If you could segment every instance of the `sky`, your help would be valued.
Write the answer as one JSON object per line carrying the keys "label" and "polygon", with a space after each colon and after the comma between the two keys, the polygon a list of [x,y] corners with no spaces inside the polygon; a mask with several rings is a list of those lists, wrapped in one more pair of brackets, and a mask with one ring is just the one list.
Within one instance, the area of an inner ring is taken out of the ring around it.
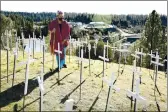
{"label": "sky", "polygon": [[148,14],[152,12],[152,10],[156,10],[159,14],[163,14],[167,15],[167,1],[1,1],[1,10],[6,11],[10,11],[29,12],[57,12],[57,10],[60,10],[64,12],[75,12],[80,13],[85,12],[89,13],[106,14]]}

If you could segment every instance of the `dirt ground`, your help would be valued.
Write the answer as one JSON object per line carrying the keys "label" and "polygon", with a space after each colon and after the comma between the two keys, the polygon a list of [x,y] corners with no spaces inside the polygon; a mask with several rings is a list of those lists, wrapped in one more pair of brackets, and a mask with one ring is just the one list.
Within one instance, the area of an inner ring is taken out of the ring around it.
{"label": "dirt ground", "polygon": [[[103,62],[99,60],[91,60],[91,73],[89,76],[89,68],[88,63],[84,63],[82,79],[83,83],[81,84],[82,90],[81,98],[79,101],[80,91],[80,69],[78,68],[77,57],[71,55],[71,61],[68,60],[69,56],[68,55],[66,61],[68,68],[63,68],[60,73],[60,84],[58,84],[58,73],[50,72],[50,68],[52,67],[52,58],[50,54],[46,52],[45,57],[45,63],[44,86],[45,91],[44,93],[43,110],[48,111],[65,111],[65,102],[68,98],[74,100],[74,110],[79,111],[79,110],[84,111],[105,111],[106,102],[108,91],[108,86],[105,82],[102,89],[102,74],[100,74],[103,69]],[[16,67],[16,73],[15,77],[14,86],[12,87],[13,56],[14,55],[10,54],[9,67],[9,81],[7,84],[6,69],[6,52],[2,50],[1,65],[1,84],[0,103],[1,111],[23,111],[23,98],[25,74],[25,66]],[[109,101],[108,109],[106,110],[113,111],[130,111],[131,100],[127,97],[127,89],[131,90],[132,78],[132,72],[129,70],[133,67],[126,64],[124,68],[122,64],[120,71],[124,69],[123,74],[120,74],[118,78],[117,78],[118,74],[118,64],[114,63],[107,63],[107,69],[105,63],[105,75],[110,79],[112,72],[114,72],[117,80],[115,84],[116,87],[120,88],[119,92],[114,91],[116,90],[111,90]],[[28,89],[28,93],[25,99],[25,104],[24,111],[39,111],[39,88],[38,83],[36,79],[40,74],[41,69],[42,65],[41,60],[42,62],[42,54],[35,54],[36,61],[30,65],[30,69]],[[152,69],[149,76],[149,70],[142,67],[142,83],[140,86],[140,95],[147,99],[146,106],[147,111],[158,111],[155,100],[154,91],[154,81],[151,79],[151,74],[153,77],[153,73]],[[156,97],[161,111],[166,111],[166,91],[167,91],[165,74],[159,71],[157,79],[157,85],[160,92],[161,96],[156,91]],[[137,108],[140,112],[144,107],[144,103],[137,101]],[[19,52],[19,58],[17,63],[26,59],[26,56],[23,60],[22,53],[23,52]],[[55,67],[57,66],[55,63]]]}

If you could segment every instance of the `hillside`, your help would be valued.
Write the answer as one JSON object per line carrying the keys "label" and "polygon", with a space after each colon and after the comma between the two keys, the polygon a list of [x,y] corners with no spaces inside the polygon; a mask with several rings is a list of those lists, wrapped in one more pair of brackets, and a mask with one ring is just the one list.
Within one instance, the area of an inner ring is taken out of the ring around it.
{"label": "hillside", "polygon": [[[80,73],[76,59],[76,56],[71,56],[71,62],[69,63],[68,59],[68,55],[66,61],[68,68],[63,68],[60,73],[60,86],[57,81],[58,73],[49,72],[52,65],[52,58],[50,54],[46,52],[45,57],[45,63],[44,86],[45,90],[44,95],[44,99],[43,106],[44,110],[51,111],[57,111],[64,110],[65,106],[65,101],[70,94],[69,98],[74,100],[75,102],[74,106],[74,110],[88,111],[89,110],[100,111],[104,111],[105,107],[108,90],[108,86],[104,82],[104,87],[105,88],[101,89],[102,77],[102,73],[101,75],[103,65],[102,61],[98,60],[91,60],[91,75],[89,75],[89,70],[88,63],[84,63],[83,73],[82,80],[83,78],[82,89],[82,94],[80,102],[79,99],[79,87],[75,89],[80,83]],[[0,103],[1,111],[5,111],[22,110],[23,104],[23,98],[25,74],[25,66],[17,67],[16,70],[16,74],[13,88],[11,87],[12,83],[12,75],[9,76],[9,83],[7,83],[6,78],[6,52],[2,51],[1,65],[2,69],[2,87],[0,95],[0,99],[1,99]],[[132,73],[129,69],[133,66],[125,65],[125,67],[122,67],[121,70],[124,68],[123,74],[120,74],[116,81],[115,85],[121,89],[119,92],[112,90],[110,94],[108,110],[119,111],[117,110],[126,111],[130,111],[130,100],[126,96],[126,90],[131,89]],[[35,56],[36,61],[30,65],[29,81],[28,90],[28,95],[24,98],[26,98],[25,103],[25,111],[39,111],[39,89],[38,84],[36,78],[39,74],[41,70],[42,64],[41,65],[42,57],[42,53],[36,53]],[[140,86],[140,95],[147,99],[147,111],[158,111],[156,106],[153,87],[154,87],[154,83],[149,74],[149,70],[145,68],[142,68],[143,73],[142,74],[142,83]],[[158,75],[157,85],[161,93],[161,97],[156,91],[156,96],[159,103],[160,108],[161,112],[166,110],[166,80],[165,76],[163,72],[159,72]],[[117,78],[118,64],[114,63],[107,63],[107,69],[105,69],[105,75],[110,79],[112,71]],[[12,74],[13,66],[13,56],[10,52],[10,61],[9,74]],[[17,63],[23,61],[22,52],[19,52],[19,57]],[[138,102],[137,107],[138,105],[138,110],[142,111],[143,105]],[[150,72],[153,77],[152,69]]]}

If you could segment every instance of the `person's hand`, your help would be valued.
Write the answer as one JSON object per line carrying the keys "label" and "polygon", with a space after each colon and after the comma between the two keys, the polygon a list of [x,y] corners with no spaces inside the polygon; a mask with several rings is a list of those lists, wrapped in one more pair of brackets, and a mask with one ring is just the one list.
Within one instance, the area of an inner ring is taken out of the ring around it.
{"label": "person's hand", "polygon": [[62,42],[62,44],[64,44],[66,40],[64,39]]}
{"label": "person's hand", "polygon": [[55,27],[52,31],[52,33],[56,31]]}

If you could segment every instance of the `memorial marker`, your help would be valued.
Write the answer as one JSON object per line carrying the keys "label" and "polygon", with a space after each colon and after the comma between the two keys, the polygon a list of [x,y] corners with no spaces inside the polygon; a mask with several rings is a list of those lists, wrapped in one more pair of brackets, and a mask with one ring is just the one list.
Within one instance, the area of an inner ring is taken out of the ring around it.
{"label": "memorial marker", "polygon": [[62,54],[62,51],[60,49],[60,43],[58,41],[58,50],[55,50],[56,53],[58,53],[59,62],[57,63],[59,63],[58,68],[59,66],[58,75],[58,84],[60,84],[59,79],[60,67],[60,54]]}
{"label": "memorial marker", "polygon": [[[112,53],[112,57],[114,60],[114,55],[117,48],[118,47],[109,47],[111,48],[113,52]],[[112,64],[113,66],[113,63]]]}
{"label": "memorial marker", "polygon": [[24,57],[24,51],[25,53],[24,48],[24,36],[23,31],[21,35],[22,35],[22,43],[23,55],[23,59]]}
{"label": "memorial marker", "polygon": [[9,42],[8,31],[6,35],[6,41],[7,39],[6,43],[7,43],[6,47],[7,55],[7,82],[8,84],[8,80],[9,70],[9,49],[10,51],[9,46]]}
{"label": "memorial marker", "polygon": [[22,62],[22,64],[19,64],[20,66],[24,64],[26,64],[26,68],[25,81],[24,95],[23,100],[23,110],[24,112],[25,102],[25,97],[27,94],[28,85],[29,73],[29,69],[30,63],[31,63],[35,61],[35,59],[30,59],[31,51],[30,47],[28,50],[28,60],[26,62]]}
{"label": "memorial marker", "polygon": [[106,105],[105,112],[107,111],[109,99],[111,89],[113,89],[117,91],[117,93],[120,89],[121,88],[116,88],[118,87],[114,86],[114,84],[113,84],[115,79],[114,78],[114,73],[112,73],[111,78],[111,80],[109,82],[106,77],[103,77],[103,81],[107,83],[109,87],[108,94],[106,102]]}
{"label": "memorial marker", "polygon": [[119,47],[120,48],[115,50],[119,52],[119,57],[118,64],[119,62],[118,71],[118,77],[120,73],[120,69],[121,57],[121,53],[123,53],[130,52],[126,49],[121,49],[121,45],[120,43]]}
{"label": "memorial marker", "polygon": [[[135,51],[137,55],[140,55],[140,64],[139,62],[140,67],[140,71],[141,71],[142,63],[142,57],[146,55],[147,54],[143,53],[143,49],[142,47],[140,53],[138,48],[138,51]],[[140,85],[141,83],[141,75],[140,77]]]}
{"label": "memorial marker", "polygon": [[34,51],[35,53],[34,48],[35,48],[34,45],[35,35],[33,31],[33,60],[34,58]]}
{"label": "memorial marker", "polygon": [[37,78],[39,86],[40,94],[40,102],[39,111],[42,112],[43,110],[43,96],[44,92],[43,81],[43,77],[42,75],[40,79],[39,75]]}
{"label": "memorial marker", "polygon": [[89,42],[88,46],[89,58],[89,75],[91,75],[91,71],[90,64],[90,54],[91,46]]}
{"label": "memorial marker", "polygon": [[96,44],[94,42],[94,47],[93,45],[94,50],[94,54],[96,57]]}
{"label": "memorial marker", "polygon": [[[135,54],[131,54],[131,56],[133,56],[135,58],[133,62],[133,69],[131,70],[133,70],[132,83],[131,91],[133,92],[134,90],[134,86],[135,74],[138,73],[140,77],[140,72],[137,71],[136,66],[136,59],[137,59],[141,58],[136,54],[136,51]],[[133,102],[132,104],[133,97],[131,97],[131,108],[132,110]]]}
{"label": "memorial marker", "polygon": [[145,109],[146,107],[146,99],[144,97],[140,96],[139,92],[140,94],[140,90],[139,87],[140,81],[138,78],[136,81],[136,90],[137,91],[133,92],[129,90],[127,90],[127,94],[128,96],[133,98],[134,102],[134,112],[138,111],[137,110],[137,101],[142,101],[144,105],[145,102]]}
{"label": "memorial marker", "polygon": [[158,51],[156,51],[156,56],[154,57],[155,56],[151,57],[156,59],[156,61],[152,61],[151,59],[151,64],[154,64],[155,66],[155,71],[154,69],[155,73],[155,76],[154,81],[155,81],[154,94],[155,96],[155,93],[157,85],[156,86],[157,80],[158,70],[158,66],[165,66],[163,64],[159,63],[159,60],[160,58],[158,54]]}
{"label": "memorial marker", "polygon": [[[101,56],[98,57],[103,60],[103,73],[102,77],[104,77],[104,67],[105,61],[109,61],[109,59],[105,58],[105,45],[104,48],[103,57]],[[103,87],[103,80],[102,82],[102,89]]]}
{"label": "memorial marker", "polygon": [[68,99],[70,100],[66,100],[65,105],[65,111],[68,112],[73,111],[73,107],[74,101],[73,99]]}
{"label": "memorial marker", "polygon": [[16,45],[15,49],[13,53],[14,53],[14,60],[13,73],[12,86],[13,88],[15,77],[16,65],[16,63],[18,52],[17,53],[18,49],[18,41],[16,39]]}
{"label": "memorial marker", "polygon": [[[107,55],[106,53],[108,59],[108,49],[109,45],[108,44],[108,39],[107,41],[107,45],[105,45],[107,52],[106,50]],[[106,70],[107,68],[107,61],[106,63]]]}
{"label": "memorial marker", "polygon": [[43,41],[40,45],[44,46],[43,47],[43,72],[44,74],[44,70],[45,60],[45,48],[47,47],[44,47],[48,45],[46,44],[45,43],[45,37],[43,35]]}
{"label": "memorial marker", "polygon": [[70,60],[71,50],[71,44],[72,42],[71,37],[70,35],[69,46],[69,62],[70,64]]}
{"label": "memorial marker", "polygon": [[[54,45],[50,47],[52,47],[51,50],[52,52],[53,50],[52,55],[52,72],[54,69],[54,52],[55,40],[55,29],[54,32],[53,30],[54,34],[53,44],[51,45]],[[51,33],[50,36],[51,38]]]}
{"label": "memorial marker", "polygon": [[80,67],[80,98],[78,99],[81,99],[81,87],[82,79],[83,67],[83,62],[89,62],[85,60],[84,61],[83,54],[83,47],[81,50],[81,57],[77,60],[79,60],[81,66]]}

